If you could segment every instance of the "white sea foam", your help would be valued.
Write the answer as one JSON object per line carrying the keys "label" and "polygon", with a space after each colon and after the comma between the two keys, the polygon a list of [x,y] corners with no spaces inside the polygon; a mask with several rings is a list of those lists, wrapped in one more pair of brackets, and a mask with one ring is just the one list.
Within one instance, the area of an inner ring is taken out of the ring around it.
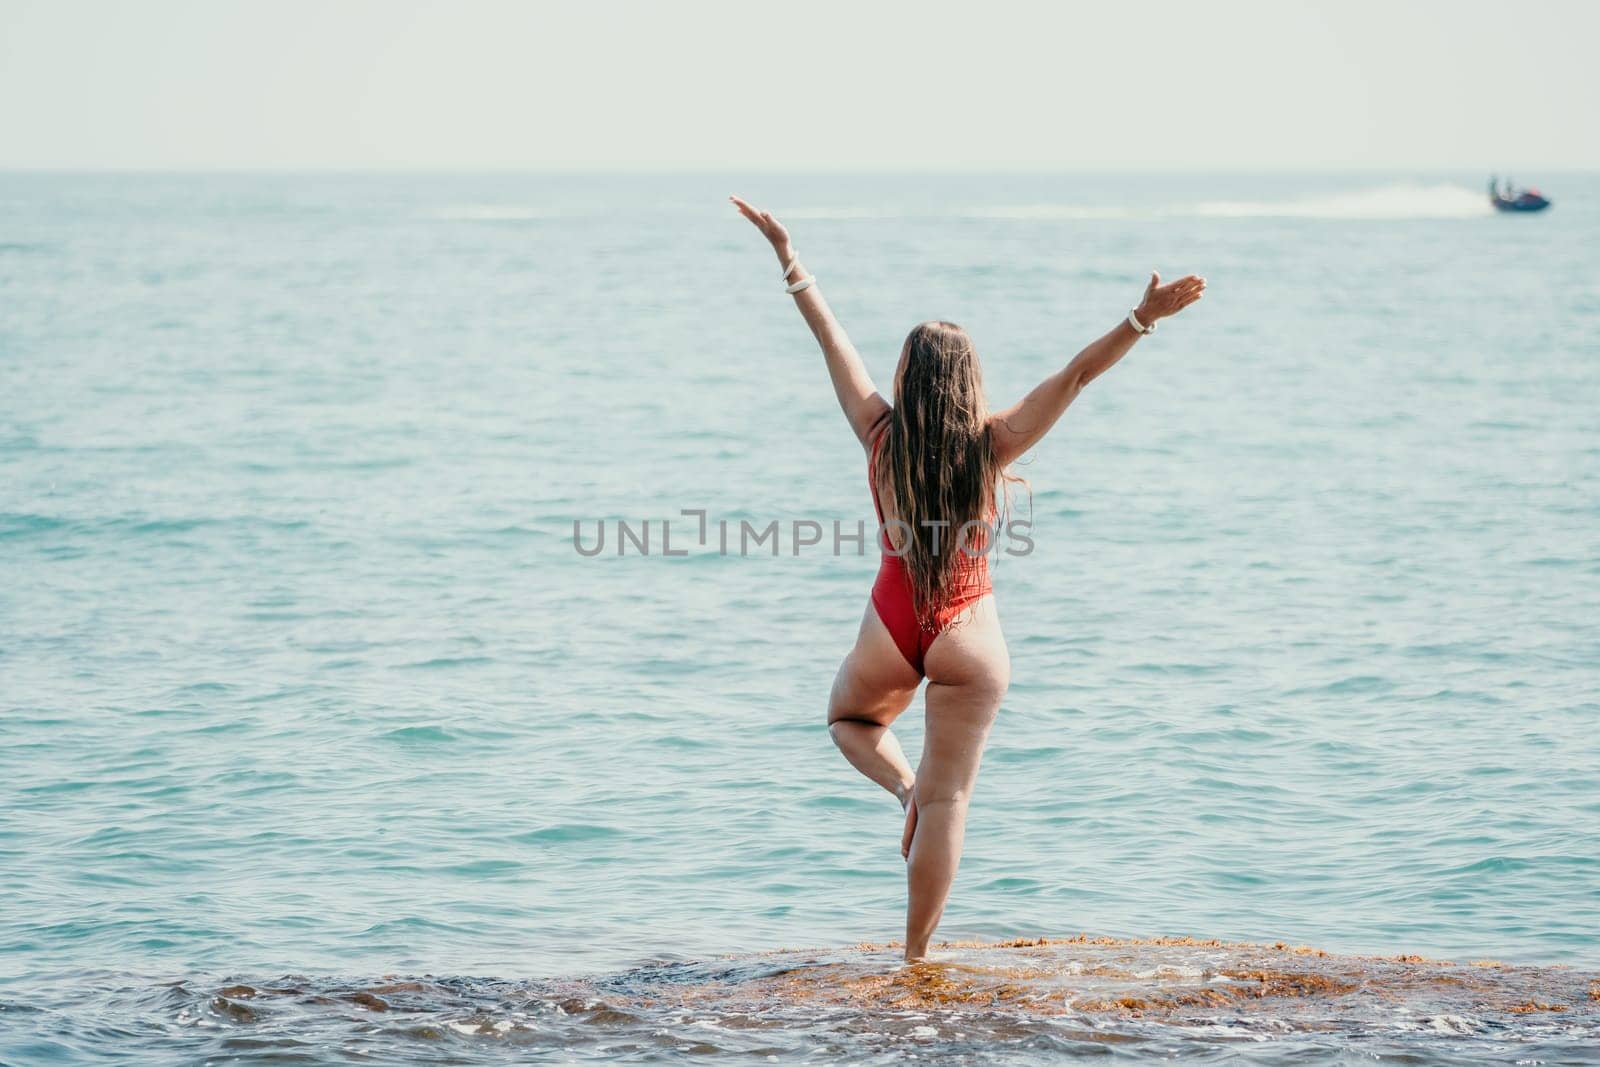
{"label": "white sea foam", "polygon": [[1477,1020],[1468,1016],[1453,1014],[1445,1014],[1428,1017],[1423,1020],[1428,1029],[1438,1033],[1461,1034],[1471,1034],[1477,1032],[1480,1025]]}
{"label": "white sea foam", "polygon": [[1134,972],[1132,976],[1139,979],[1166,978],[1201,977],[1205,973],[1202,969],[1190,966],[1171,964],[1164,964],[1148,970]]}

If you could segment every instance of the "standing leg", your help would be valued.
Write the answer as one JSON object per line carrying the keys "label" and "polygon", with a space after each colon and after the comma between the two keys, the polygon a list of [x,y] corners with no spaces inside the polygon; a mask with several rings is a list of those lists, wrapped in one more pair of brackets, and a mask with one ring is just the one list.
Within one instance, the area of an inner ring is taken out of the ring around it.
{"label": "standing leg", "polygon": [[906,959],[923,958],[944,909],[961,858],[967,809],[977,776],[983,748],[1009,681],[1009,659],[990,597],[976,604],[963,623],[936,638],[926,657],[929,680],[926,696],[926,729],[924,749],[913,787],[914,824],[908,816]]}

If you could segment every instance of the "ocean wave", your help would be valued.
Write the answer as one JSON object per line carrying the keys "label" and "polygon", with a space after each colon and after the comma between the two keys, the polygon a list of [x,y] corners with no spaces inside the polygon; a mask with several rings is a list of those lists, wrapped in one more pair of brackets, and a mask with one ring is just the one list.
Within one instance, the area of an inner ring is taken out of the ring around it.
{"label": "ocean wave", "polygon": [[785,219],[798,220],[873,220],[917,217],[921,213],[898,210],[859,206],[846,206],[844,207],[802,207],[783,210],[780,215]]}
{"label": "ocean wave", "polygon": [[515,204],[464,204],[448,206],[426,212],[425,217],[436,220],[449,221],[529,221],[556,218],[558,213],[550,210]]}
{"label": "ocean wave", "polygon": [[[822,1055],[828,1062],[1055,1063],[1076,1055],[1105,1055],[1108,1044],[1133,1057],[1177,1054],[1188,1062],[1267,1063],[1326,1058],[1335,1047],[1349,1055],[1392,1056],[1418,1065],[1502,1061],[1511,1043],[1523,1060],[1570,1062],[1600,1039],[1599,976],[1562,968],[1511,966],[1485,959],[1461,964],[1412,956],[1345,956],[1307,947],[1168,937],[1126,939],[1082,936],[938,945],[934,960],[906,965],[893,945],[762,953],[709,960],[652,963],[609,975],[527,979],[399,974],[366,977],[231,973],[155,981],[101,974],[14,1000],[19,1042],[89,1045],[115,1027],[118,1055],[155,1060],[157,1050],[134,1037],[158,1024],[161,1059],[226,1056],[246,1042],[256,1055],[292,1054],[318,1064],[354,1055],[389,1062],[524,1062],[533,1057],[614,1062],[621,1057],[697,1063],[709,1055],[756,1061]],[[409,938],[427,936],[438,924],[386,923]]]}
{"label": "ocean wave", "polygon": [[1140,213],[1137,209],[1116,205],[1065,203],[1031,203],[973,208],[964,212],[962,217],[976,219],[1013,220],[1076,220],[1131,219],[1139,217]]}

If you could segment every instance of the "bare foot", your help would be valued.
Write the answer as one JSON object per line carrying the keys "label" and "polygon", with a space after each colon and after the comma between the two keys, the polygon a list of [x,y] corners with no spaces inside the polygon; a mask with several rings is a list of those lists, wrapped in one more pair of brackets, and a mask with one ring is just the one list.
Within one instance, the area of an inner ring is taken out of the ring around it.
{"label": "bare foot", "polygon": [[905,805],[905,823],[902,838],[902,854],[904,859],[909,860],[909,854],[917,823],[917,809],[914,789],[908,793]]}

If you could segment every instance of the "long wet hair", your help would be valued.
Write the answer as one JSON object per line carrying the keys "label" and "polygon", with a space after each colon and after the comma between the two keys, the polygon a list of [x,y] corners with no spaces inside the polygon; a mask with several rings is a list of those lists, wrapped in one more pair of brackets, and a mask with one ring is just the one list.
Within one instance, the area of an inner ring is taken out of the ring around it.
{"label": "long wet hair", "polygon": [[[913,327],[905,342],[895,383],[893,407],[878,454],[874,480],[892,503],[893,517],[907,525],[889,533],[908,572],[920,625],[928,626],[953,597],[963,573],[980,562],[974,556],[991,548],[1008,506],[1007,482],[1022,482],[1005,471],[996,456],[988,428],[989,413],[984,394],[980,363],[970,336],[957,324],[935,319]],[[984,522],[989,529],[969,527],[964,541],[957,537],[967,522]]]}

